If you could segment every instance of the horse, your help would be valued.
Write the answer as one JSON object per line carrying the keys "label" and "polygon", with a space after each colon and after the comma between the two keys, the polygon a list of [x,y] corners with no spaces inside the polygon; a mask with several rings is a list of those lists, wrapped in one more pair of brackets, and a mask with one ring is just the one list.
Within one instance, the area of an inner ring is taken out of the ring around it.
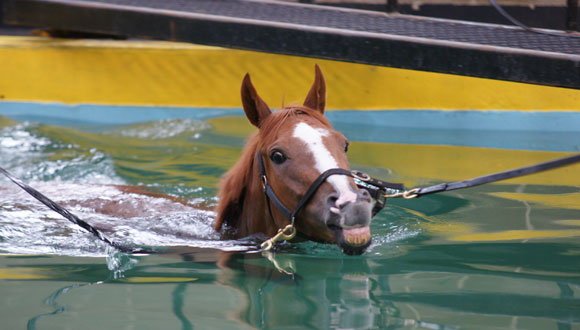
{"label": "horse", "polygon": [[[326,100],[326,85],[324,76],[319,66],[315,65],[314,81],[302,106],[287,106],[273,112],[258,94],[247,72],[241,86],[241,99],[246,118],[259,130],[250,136],[237,163],[223,175],[219,184],[217,214],[213,226],[224,238],[236,239],[256,234],[273,235],[290,223],[294,224],[298,235],[292,241],[309,240],[338,245],[344,253],[354,255],[362,254],[371,243],[370,223],[371,219],[372,199],[368,191],[358,188],[350,173],[347,154],[349,143],[343,134],[334,130],[324,115]],[[295,209],[291,217],[283,212],[284,208]],[[264,193],[270,189],[278,198]],[[333,171],[338,173],[327,174]]]}

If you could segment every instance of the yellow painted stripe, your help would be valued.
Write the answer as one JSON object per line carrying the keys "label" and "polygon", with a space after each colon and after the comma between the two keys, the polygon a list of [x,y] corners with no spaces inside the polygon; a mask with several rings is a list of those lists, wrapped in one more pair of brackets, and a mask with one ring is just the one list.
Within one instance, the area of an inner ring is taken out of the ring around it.
{"label": "yellow painted stripe", "polygon": [[451,241],[468,241],[472,242],[475,241],[479,242],[484,241],[502,241],[513,240],[536,239],[561,238],[574,237],[580,236],[580,230],[512,230],[510,231],[488,233],[478,233],[459,235],[450,238]]}
{"label": "yellow painted stripe", "polygon": [[[563,238],[575,237],[580,236],[580,230],[574,229],[550,230],[510,230],[495,232],[477,232],[477,226],[474,224],[458,222],[439,222],[435,219],[434,222],[422,223],[420,227],[435,235],[445,237],[448,241],[469,242],[482,242],[505,241],[519,240],[538,239]],[[558,224],[577,226],[579,225],[580,220],[562,220],[557,222]]]}
{"label": "yellow painted stripe", "polygon": [[567,209],[571,209],[580,210],[580,193],[552,194],[537,194],[517,193],[506,192],[502,193],[493,193],[492,195],[502,198],[510,199],[520,201],[530,202],[549,206],[557,208]]}
{"label": "yellow painted stripe", "polygon": [[[349,159],[353,168],[360,168],[359,164],[370,167],[386,168],[390,170],[392,177],[383,179],[406,183],[407,187],[423,186],[433,181],[440,182],[458,181],[521,167],[567,156],[573,153],[482,148],[451,146],[439,146],[400,144],[353,142],[349,150]],[[576,186],[580,185],[580,163],[570,166],[503,181],[507,183]]]}
{"label": "yellow painted stripe", "polygon": [[580,90],[576,90],[389,68],[322,60],[166,42],[66,40],[35,37],[0,37],[0,99],[22,101],[50,101],[74,104],[81,103],[135,105],[197,106],[206,107],[240,107],[239,92],[241,79],[246,72],[250,72],[259,92],[271,107],[279,107],[284,99],[285,103],[301,102],[313,80],[313,64],[319,62],[327,79],[329,109],[432,109],[455,110],[459,109],[543,111],[547,110],[580,111]]}
{"label": "yellow painted stripe", "polygon": [[[422,223],[418,226],[426,230],[430,233],[440,236],[446,236],[470,233],[474,232],[476,230],[475,225],[469,223],[440,221],[431,219],[432,222],[428,222]],[[425,215],[421,215],[421,217],[425,218]]]}
{"label": "yellow painted stripe", "polygon": [[12,268],[0,268],[0,280],[22,280],[43,279],[49,279],[54,277],[46,274],[47,269],[43,268],[25,268],[16,267]]}
{"label": "yellow painted stripe", "polygon": [[557,220],[553,222],[561,225],[576,226],[580,226],[580,220],[576,219],[571,219],[567,220]]}

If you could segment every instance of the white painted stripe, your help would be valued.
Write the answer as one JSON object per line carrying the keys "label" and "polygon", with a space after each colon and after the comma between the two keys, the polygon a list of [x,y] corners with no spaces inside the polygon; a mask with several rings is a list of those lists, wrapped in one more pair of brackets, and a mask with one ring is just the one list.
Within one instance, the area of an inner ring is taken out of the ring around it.
{"label": "white painted stripe", "polygon": [[[301,122],[296,125],[293,133],[293,137],[300,139],[306,144],[315,161],[315,167],[320,173],[333,168],[338,168],[338,165],[335,159],[324,144],[322,138],[330,135],[329,131],[323,128],[314,128],[306,123]],[[336,175],[328,177],[327,182],[331,183],[339,195],[336,205],[339,206],[345,203],[356,201],[356,193],[352,191],[346,177],[342,175]]]}

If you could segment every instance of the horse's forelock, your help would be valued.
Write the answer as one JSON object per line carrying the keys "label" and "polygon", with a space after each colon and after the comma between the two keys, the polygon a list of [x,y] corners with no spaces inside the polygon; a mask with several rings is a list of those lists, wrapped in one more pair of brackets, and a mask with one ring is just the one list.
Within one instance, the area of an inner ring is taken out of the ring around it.
{"label": "horse's forelock", "polygon": [[283,127],[286,127],[299,120],[300,116],[308,116],[313,118],[327,128],[331,128],[331,126],[327,119],[318,111],[307,107],[299,106],[294,106],[290,107],[284,108],[274,112],[265,120],[260,129],[259,136],[260,134],[260,144],[259,148],[262,149],[265,145],[269,145],[277,139]]}

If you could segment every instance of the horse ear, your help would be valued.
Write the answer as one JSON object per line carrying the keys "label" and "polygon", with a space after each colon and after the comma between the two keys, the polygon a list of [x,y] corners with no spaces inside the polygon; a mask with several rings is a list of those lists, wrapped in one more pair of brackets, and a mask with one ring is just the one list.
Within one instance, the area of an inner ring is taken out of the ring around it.
{"label": "horse ear", "polygon": [[241,95],[243,108],[246,115],[250,122],[255,126],[259,128],[263,122],[271,113],[271,112],[267,104],[260,98],[255,89],[251,81],[249,73],[244,76],[241,88]]}
{"label": "horse ear", "polygon": [[313,84],[304,102],[304,106],[320,111],[322,113],[324,113],[326,100],[326,89],[325,80],[321,70],[317,63],[315,66],[315,79]]}

